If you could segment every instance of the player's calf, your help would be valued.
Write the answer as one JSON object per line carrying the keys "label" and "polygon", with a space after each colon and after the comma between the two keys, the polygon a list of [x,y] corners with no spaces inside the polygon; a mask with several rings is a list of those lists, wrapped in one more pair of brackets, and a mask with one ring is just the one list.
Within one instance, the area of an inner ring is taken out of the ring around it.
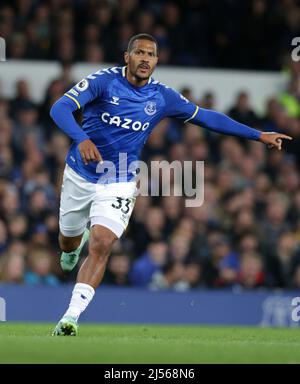
{"label": "player's calf", "polygon": [[78,262],[81,251],[84,245],[89,238],[89,230],[85,229],[84,233],[81,235],[73,238],[69,238],[64,236],[60,233],[61,244],[64,251],[62,252],[60,260],[61,267],[64,271],[68,271],[68,272],[72,271]]}
{"label": "player's calf", "polygon": [[82,265],[77,277],[77,282],[73,290],[71,300],[68,309],[60,321],[55,328],[53,334],[58,336],[63,335],[77,335],[77,322],[81,313],[85,310],[91,301],[95,293],[95,289],[101,282],[104,274],[108,258],[114,243],[117,237],[114,233],[107,228],[99,225],[94,225],[91,230],[91,239],[89,249],[89,254]]}
{"label": "player's calf", "polygon": [[98,225],[94,225],[91,230],[90,240],[89,245],[89,254],[82,266],[78,274],[77,281],[83,283],[88,284],[94,288],[98,287],[98,286],[102,280],[105,270],[108,259],[111,252],[112,247],[117,238],[113,232],[106,228],[102,226]]}
{"label": "player's calf", "polygon": [[80,236],[70,237],[68,237],[64,236],[60,231],[59,235],[59,239],[58,237],[60,249],[64,252],[71,252],[75,250],[79,247],[83,234],[78,235]]}

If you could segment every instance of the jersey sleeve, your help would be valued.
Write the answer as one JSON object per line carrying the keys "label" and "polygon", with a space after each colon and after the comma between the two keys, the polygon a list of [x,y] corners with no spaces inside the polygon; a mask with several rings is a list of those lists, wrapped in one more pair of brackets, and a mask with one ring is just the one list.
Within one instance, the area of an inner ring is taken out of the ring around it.
{"label": "jersey sleeve", "polygon": [[197,108],[196,112],[192,118],[190,119],[192,124],[195,124],[218,133],[242,137],[247,139],[254,140],[259,140],[262,133],[258,130],[248,126],[240,123],[232,119],[226,115],[222,113],[215,111],[202,108]]}
{"label": "jersey sleeve", "polygon": [[62,96],[66,97],[74,102],[77,108],[74,109],[80,109],[86,104],[102,96],[105,82],[104,77],[103,78],[90,75],[86,78],[85,78],[80,81],[73,87]]}
{"label": "jersey sleeve", "polygon": [[254,140],[259,140],[261,132],[238,122],[223,114],[218,112],[201,108],[191,102],[179,93],[170,88],[165,88],[166,116],[178,118],[191,123],[219,133],[241,137]]}
{"label": "jersey sleeve", "polygon": [[172,117],[184,120],[184,122],[187,122],[193,118],[196,114],[199,108],[193,103],[186,98],[184,96],[173,89],[168,87],[164,88],[164,97],[166,105],[165,108],[165,113],[166,117]]}
{"label": "jersey sleeve", "polygon": [[101,78],[91,75],[82,80],[67,92],[58,100],[53,105],[50,111],[50,115],[58,127],[60,127],[74,142],[79,143],[90,138],[87,134],[77,123],[73,115],[74,111],[81,108],[88,103],[97,98],[102,96],[104,85],[104,78]]}

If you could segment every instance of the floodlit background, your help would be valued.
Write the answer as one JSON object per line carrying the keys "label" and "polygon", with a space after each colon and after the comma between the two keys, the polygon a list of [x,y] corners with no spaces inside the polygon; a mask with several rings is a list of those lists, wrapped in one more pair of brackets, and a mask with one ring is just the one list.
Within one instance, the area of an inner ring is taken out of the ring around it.
{"label": "floodlit background", "polygon": [[[210,1],[206,0],[162,1],[114,0],[109,1],[58,0],[46,1],[20,0],[0,2],[0,37],[5,38],[7,62],[0,62],[0,293],[2,297],[34,287],[35,294],[54,296],[56,291],[45,287],[68,287],[76,279],[76,271],[66,277],[59,268],[58,215],[61,178],[70,141],[53,123],[49,116],[50,107],[62,94],[83,77],[96,70],[114,65],[123,65],[123,53],[131,36],[137,33],[152,33],[159,42],[160,64],[154,77],[179,91],[202,107],[222,111],[238,121],[264,131],[278,131],[292,136],[294,140],[284,144],[284,151],[269,150],[260,143],[219,135],[193,125],[167,119],[161,122],[147,141],[142,160],[205,160],[205,204],[198,208],[184,208],[184,197],[139,197],[127,231],[116,245],[110,259],[102,286],[129,287],[154,291],[177,291],[194,294],[188,301],[192,309],[197,303],[197,297],[204,297],[203,308],[214,298],[221,302],[225,287],[233,315],[226,322],[247,322],[247,312],[241,321],[235,294],[250,293],[254,304],[247,311],[256,314],[250,322],[290,325],[290,291],[282,291],[283,301],[273,293],[275,288],[300,290],[300,54],[298,61],[292,61],[292,39],[300,34],[300,6],[297,0]],[[203,313],[188,313],[191,322],[203,321]],[[220,314],[213,313],[204,321],[213,323]],[[117,296],[122,292],[141,294],[135,290],[115,291]],[[13,310],[7,300],[7,318]],[[14,317],[23,320],[21,309]],[[101,322],[101,316],[94,311],[96,320]],[[157,315],[154,321],[165,321]],[[214,296],[206,296],[212,288]],[[67,304],[67,294],[62,306]]]}

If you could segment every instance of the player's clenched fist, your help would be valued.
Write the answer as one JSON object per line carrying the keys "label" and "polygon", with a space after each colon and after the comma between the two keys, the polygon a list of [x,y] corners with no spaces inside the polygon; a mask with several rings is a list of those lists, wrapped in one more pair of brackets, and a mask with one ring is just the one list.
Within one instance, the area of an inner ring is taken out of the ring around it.
{"label": "player's clenched fist", "polygon": [[97,148],[94,143],[90,140],[83,140],[78,146],[81,156],[85,165],[88,165],[89,162],[92,161],[103,163],[103,160]]}

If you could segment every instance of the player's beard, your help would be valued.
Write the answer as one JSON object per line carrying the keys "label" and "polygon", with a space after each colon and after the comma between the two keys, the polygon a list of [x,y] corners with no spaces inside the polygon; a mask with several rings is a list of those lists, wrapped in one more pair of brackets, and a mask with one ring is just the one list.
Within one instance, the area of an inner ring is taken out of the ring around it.
{"label": "player's beard", "polygon": [[141,64],[139,64],[136,69],[134,75],[138,81],[142,81],[147,80],[149,79],[152,73],[150,65],[149,68],[145,74],[138,73],[138,72],[140,65]]}
{"label": "player's beard", "polygon": [[149,79],[150,76],[144,76],[142,77],[136,74],[134,75],[138,81],[150,80]]}

